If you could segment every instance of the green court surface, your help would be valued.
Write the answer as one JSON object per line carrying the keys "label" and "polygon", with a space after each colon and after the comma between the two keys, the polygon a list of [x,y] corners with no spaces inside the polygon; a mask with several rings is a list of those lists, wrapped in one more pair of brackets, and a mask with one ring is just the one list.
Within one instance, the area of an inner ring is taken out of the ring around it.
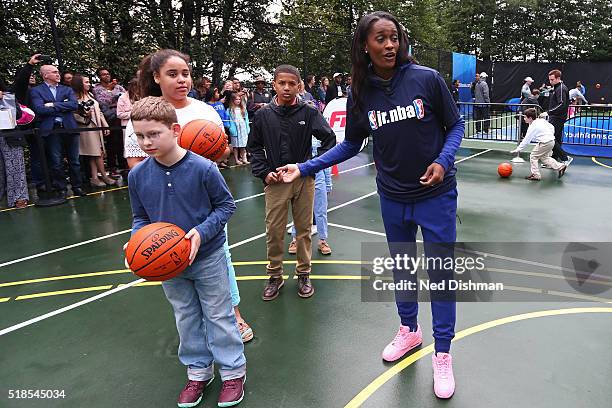
{"label": "green court surface", "polygon": [[[287,255],[286,273],[290,279],[275,302],[261,301],[266,264],[263,187],[246,166],[222,171],[238,204],[229,226],[229,239],[241,294],[240,312],[256,333],[254,340],[244,346],[249,368],[243,407],[611,407],[612,354],[608,350],[612,336],[612,304],[608,302],[580,302],[571,297],[557,296],[546,302],[458,303],[457,337],[452,349],[457,390],[451,401],[438,400],[433,394],[431,359],[431,315],[428,303],[422,303],[419,317],[425,344],[397,363],[384,363],[379,354],[395,334],[399,322],[394,302],[362,303],[360,285],[361,242],[385,242],[370,147],[341,166],[329,199],[329,241],[334,253],[327,258],[313,251],[313,281],[317,294],[306,300],[297,297],[291,256]],[[0,212],[3,240],[0,255],[0,330],[12,328],[8,333],[0,331],[0,407],[173,407],[187,377],[177,357],[178,338],[172,312],[159,285],[143,285],[126,289],[15,330],[16,325],[117,288],[136,279],[124,266],[121,248],[130,235],[131,215],[127,188],[72,199],[63,206]],[[515,165],[513,177],[501,180],[496,173],[497,165],[512,158],[506,153],[481,145],[461,148],[457,157],[459,201],[458,241],[530,242],[609,241],[612,230],[609,208],[612,198],[612,162],[577,157],[561,180],[551,170],[543,170],[543,181],[536,183],[525,180],[530,164]],[[9,390],[64,390],[64,399],[9,399]],[[217,377],[200,406],[215,407],[220,381]],[[537,290],[538,278],[530,283]]]}

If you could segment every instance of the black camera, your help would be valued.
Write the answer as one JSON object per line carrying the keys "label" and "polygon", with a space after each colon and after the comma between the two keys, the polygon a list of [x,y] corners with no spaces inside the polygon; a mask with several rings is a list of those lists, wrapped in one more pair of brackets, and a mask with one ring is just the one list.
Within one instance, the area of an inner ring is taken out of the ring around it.
{"label": "black camera", "polygon": [[41,63],[46,64],[51,64],[52,62],[51,56],[49,55],[40,54],[38,58],[39,59]]}
{"label": "black camera", "polygon": [[91,108],[94,104],[95,103],[94,100],[89,99],[89,100],[79,102],[78,105],[78,110],[81,112],[85,113],[89,112]]}

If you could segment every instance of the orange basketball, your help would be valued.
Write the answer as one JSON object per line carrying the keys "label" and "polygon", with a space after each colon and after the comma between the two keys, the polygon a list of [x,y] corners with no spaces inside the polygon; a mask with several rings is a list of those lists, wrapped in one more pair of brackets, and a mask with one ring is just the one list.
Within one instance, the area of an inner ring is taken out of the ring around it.
{"label": "orange basketball", "polygon": [[182,127],[178,140],[178,145],[210,160],[215,161],[221,157],[227,148],[228,142],[227,137],[223,130],[222,126],[218,125],[211,121],[203,119],[198,119],[189,122]]}
{"label": "orange basketball", "polygon": [[498,167],[498,172],[499,176],[503,178],[507,178],[511,176],[512,172],[512,166],[510,163],[504,162],[506,163],[501,163]]}
{"label": "orange basketball", "polygon": [[185,233],[182,229],[175,225],[163,222],[158,222],[142,227],[131,237],[125,252],[125,256],[128,264],[133,273],[144,279],[154,281],[162,281],[170,279],[178,275],[188,266],[191,241],[184,239]]}

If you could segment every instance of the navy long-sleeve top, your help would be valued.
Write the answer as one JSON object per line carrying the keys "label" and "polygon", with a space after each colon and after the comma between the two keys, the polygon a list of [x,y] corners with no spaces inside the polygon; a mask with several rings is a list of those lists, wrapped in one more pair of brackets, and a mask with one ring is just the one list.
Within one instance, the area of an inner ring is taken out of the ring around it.
{"label": "navy long-sleeve top", "polygon": [[187,151],[186,155],[178,162],[170,167],[165,166],[150,157],[131,170],[128,177],[130,197],[133,215],[132,234],[145,225],[156,222],[167,222],[177,225],[186,232],[195,227],[201,237],[201,244],[197,258],[205,257],[223,246],[225,239],[224,227],[237,207],[226,183],[216,165],[207,159]]}
{"label": "navy long-sleeve top", "polygon": [[[436,196],[456,187],[455,155],[460,145],[464,130],[464,122],[443,79],[437,71],[412,63],[401,65],[390,80],[384,80],[371,73],[361,94],[362,105],[358,115],[353,111],[353,94],[349,94],[347,105],[347,124],[344,141],[320,157],[298,165],[302,176],[311,175],[322,169],[346,160],[358,153],[364,139],[372,135],[374,148],[373,155],[377,170],[377,186],[380,194],[390,199],[402,202],[410,202]],[[433,162],[440,164],[445,170],[444,181],[434,186],[423,186],[419,180]]]}

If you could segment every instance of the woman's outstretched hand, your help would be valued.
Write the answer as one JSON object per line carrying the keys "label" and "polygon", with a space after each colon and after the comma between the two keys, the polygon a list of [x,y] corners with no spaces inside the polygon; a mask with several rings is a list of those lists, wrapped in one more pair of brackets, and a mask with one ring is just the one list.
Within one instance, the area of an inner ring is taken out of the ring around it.
{"label": "woman's outstretched hand", "polygon": [[283,166],[276,169],[283,183],[290,183],[300,177],[300,171],[297,164],[290,164]]}

